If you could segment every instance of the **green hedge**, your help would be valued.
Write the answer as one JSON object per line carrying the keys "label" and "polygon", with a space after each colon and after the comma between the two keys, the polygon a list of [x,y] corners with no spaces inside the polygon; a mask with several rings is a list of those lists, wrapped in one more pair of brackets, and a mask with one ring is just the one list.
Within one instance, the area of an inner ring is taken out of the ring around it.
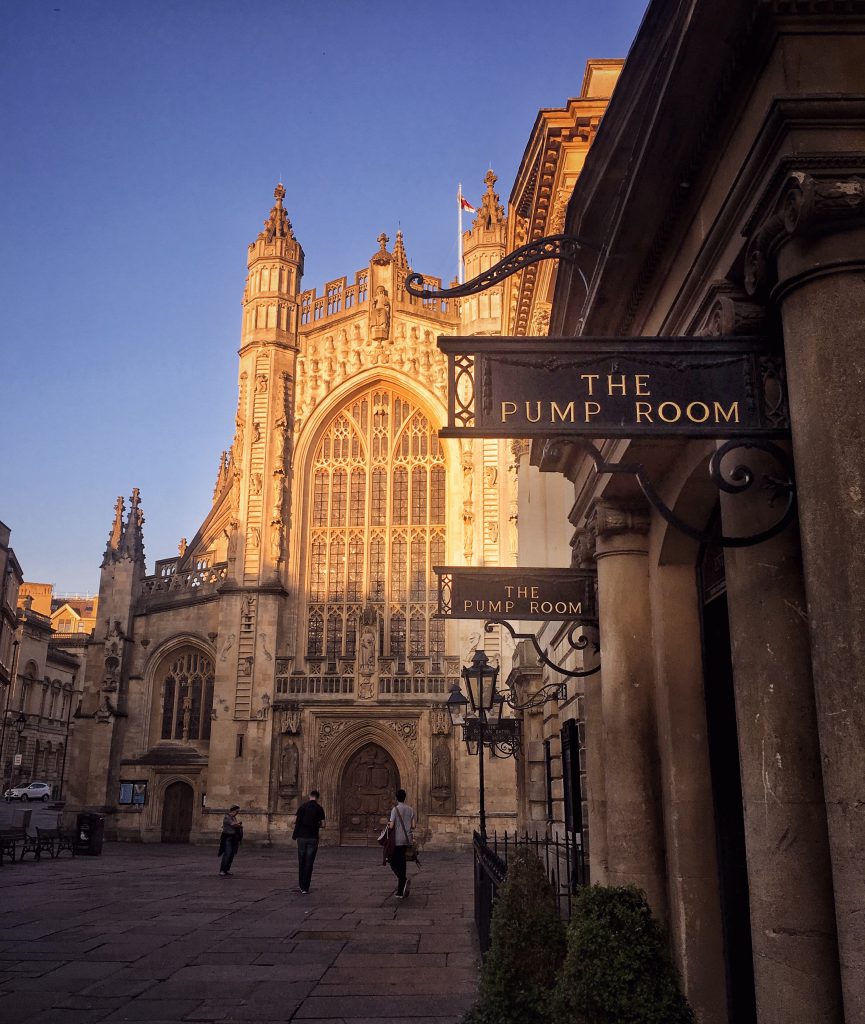
{"label": "green hedge", "polygon": [[482,968],[478,1002],[464,1017],[464,1024],[548,1024],[551,1020],[549,1004],[555,988],[556,977],[565,954],[565,930],[558,911],[554,894],[541,863],[534,853],[523,847],[516,850],[509,859],[506,880],[496,897],[491,924],[491,945]]}
{"label": "green hedge", "polygon": [[573,902],[566,959],[560,975],[553,1003],[554,1019],[582,1024],[694,1024],[695,1018],[680,990],[677,974],[669,954],[664,933],[652,915],[643,893],[634,886],[620,887],[593,886],[579,891]]}

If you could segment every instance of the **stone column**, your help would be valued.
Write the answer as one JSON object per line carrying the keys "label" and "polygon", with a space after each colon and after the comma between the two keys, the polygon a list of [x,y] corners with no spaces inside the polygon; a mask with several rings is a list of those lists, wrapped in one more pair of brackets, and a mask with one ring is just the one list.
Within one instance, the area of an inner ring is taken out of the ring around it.
{"label": "stone column", "polygon": [[[745,827],[756,999],[760,1024],[840,1024],[843,1020],[832,886],[806,609],[798,535],[794,525],[778,536],[755,547],[725,549],[725,560]],[[721,494],[723,533],[733,536],[750,533],[766,519],[766,495],[750,491],[740,496]],[[759,473],[778,473],[778,466],[767,457],[750,455],[747,462]]]}
{"label": "stone column", "polygon": [[648,515],[642,507],[598,500],[593,511],[597,541],[596,558],[598,570],[599,610],[603,673],[602,706],[604,728],[605,786],[607,813],[608,879],[611,885],[634,884],[644,890],[655,914],[666,920],[667,914],[662,837],[662,815],[659,795],[657,740],[654,712],[652,638],[648,586]]}
{"label": "stone column", "polygon": [[[601,672],[582,679],[585,698],[585,744],[588,817],[589,877],[592,884],[608,885],[607,813],[605,788],[604,725],[602,699],[603,685]],[[573,543],[573,560],[577,568],[593,568],[595,563],[595,536],[590,530],[577,530]],[[587,648],[583,655],[583,669],[590,669],[598,663],[599,658],[592,648]]]}
{"label": "stone column", "polygon": [[[821,750],[845,1013],[848,1021],[865,1021],[865,457],[865,423],[862,386],[865,378],[865,193],[862,178],[815,178],[802,172],[788,177],[774,211],[748,245],[745,280],[752,294],[775,283],[771,295],[781,309],[800,514],[800,523],[820,746]],[[810,886],[799,898],[810,899]]]}

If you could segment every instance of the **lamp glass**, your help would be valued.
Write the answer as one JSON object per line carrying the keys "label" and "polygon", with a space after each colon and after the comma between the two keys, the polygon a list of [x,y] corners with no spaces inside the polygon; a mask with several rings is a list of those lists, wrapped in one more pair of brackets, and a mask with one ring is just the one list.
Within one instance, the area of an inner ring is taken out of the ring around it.
{"label": "lamp glass", "polygon": [[487,712],[492,708],[496,682],[499,670],[497,666],[491,666],[484,651],[478,650],[474,653],[471,666],[463,667],[462,674],[466,684],[472,708],[475,712]]}
{"label": "lamp glass", "polygon": [[448,698],[445,702],[450,718],[452,726],[461,726],[465,721],[465,713],[469,702],[459,689],[458,685],[454,684]]}

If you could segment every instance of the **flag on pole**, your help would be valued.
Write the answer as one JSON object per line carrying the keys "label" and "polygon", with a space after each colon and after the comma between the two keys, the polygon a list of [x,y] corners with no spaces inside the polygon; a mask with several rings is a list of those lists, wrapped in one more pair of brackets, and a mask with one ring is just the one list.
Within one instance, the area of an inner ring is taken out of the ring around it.
{"label": "flag on pole", "polygon": [[476,212],[476,208],[471,205],[466,198],[461,195],[459,197],[460,205],[461,209],[467,210],[467,211],[472,213]]}

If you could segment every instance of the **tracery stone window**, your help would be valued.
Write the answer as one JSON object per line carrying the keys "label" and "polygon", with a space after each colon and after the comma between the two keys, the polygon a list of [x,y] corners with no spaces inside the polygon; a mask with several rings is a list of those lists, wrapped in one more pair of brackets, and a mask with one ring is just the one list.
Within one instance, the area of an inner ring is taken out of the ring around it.
{"label": "tracery stone window", "polygon": [[380,657],[394,659],[394,670],[405,671],[407,658],[432,657],[434,666],[444,656],[444,622],[431,617],[436,610],[436,582],[431,566],[445,562],[445,458],[434,425],[410,398],[382,384],[363,393],[333,416],[317,448],[311,471],[312,500],[307,545],[307,657],[324,659],[331,671],[339,658],[355,658],[358,633],[357,619],[364,606],[369,604],[378,612]]}
{"label": "tracery stone window", "polygon": [[156,682],[161,698],[161,739],[209,741],[210,737],[214,686],[214,665],[210,657],[193,647],[183,647],[171,653],[159,667]]}

